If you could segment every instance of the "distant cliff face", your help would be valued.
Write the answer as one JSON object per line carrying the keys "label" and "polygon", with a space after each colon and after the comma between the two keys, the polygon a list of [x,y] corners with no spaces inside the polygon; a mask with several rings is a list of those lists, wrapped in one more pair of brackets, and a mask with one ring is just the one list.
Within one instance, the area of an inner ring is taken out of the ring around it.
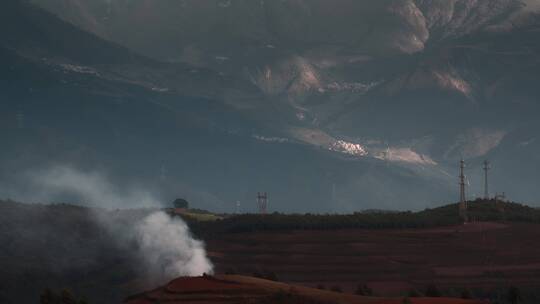
{"label": "distant cliff face", "polygon": [[415,0],[417,6],[422,12],[429,30],[432,37],[437,39],[463,36],[496,25],[505,21],[518,11],[522,9],[524,5],[521,1],[511,0],[477,0],[473,1],[465,0],[443,0],[437,1]]}
{"label": "distant cliff face", "polygon": [[198,67],[204,67],[252,84],[263,94],[290,104],[296,109],[307,109],[292,115],[323,120],[333,115],[324,114],[334,110],[335,104],[316,109],[309,104],[320,104],[320,99],[337,98],[338,109],[342,111],[343,93],[351,95],[357,99],[381,85],[387,95],[398,96],[403,90],[425,88],[457,93],[470,100],[478,91],[468,77],[478,71],[463,71],[450,61],[452,47],[464,42],[457,40],[464,37],[509,31],[515,26],[525,23],[528,17],[525,13],[534,11],[535,7],[520,0],[443,0],[437,1],[415,0],[334,0],[290,0],[286,1],[216,0],[151,1],[145,0],[38,0],[34,2],[66,20],[102,37],[159,60],[179,62]]}
{"label": "distant cliff face", "polygon": [[434,38],[439,39],[464,35],[501,22],[521,7],[521,0],[452,0],[448,1],[400,0],[371,1],[367,0],[294,0],[284,1],[212,0],[153,1],[143,0],[128,1],[122,0],[46,0],[35,2],[69,21],[108,39],[119,42],[146,54],[159,58],[177,60],[185,56],[213,56],[212,52],[237,51],[247,47],[261,47],[273,45],[278,48],[291,50],[308,49],[332,45],[357,53],[381,54],[398,52],[413,53],[423,50],[427,42]]}
{"label": "distant cliff face", "polygon": [[[38,4],[64,19],[98,35],[160,60],[180,62],[196,67],[209,69],[242,83],[241,88],[225,89],[216,93],[217,97],[240,109],[256,108],[269,104],[283,112],[287,123],[329,130],[340,136],[409,139],[425,135],[424,128],[446,131],[452,121],[446,117],[459,117],[463,120],[459,136],[464,137],[480,120],[485,124],[493,123],[493,116],[478,117],[480,113],[502,107],[519,95],[519,105],[530,105],[538,95],[530,80],[537,75],[531,66],[540,56],[535,40],[540,6],[531,0],[333,0],[293,0],[279,1],[259,0],[175,0],[161,1],[139,0],[33,0]],[[507,114],[517,118],[522,110],[518,109]],[[420,113],[424,119],[418,120],[415,113]]]}

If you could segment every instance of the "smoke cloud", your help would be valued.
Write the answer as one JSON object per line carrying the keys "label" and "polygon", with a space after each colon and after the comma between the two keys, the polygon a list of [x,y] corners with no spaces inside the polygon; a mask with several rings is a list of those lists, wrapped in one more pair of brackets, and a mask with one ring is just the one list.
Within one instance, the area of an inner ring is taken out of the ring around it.
{"label": "smoke cloud", "polygon": [[[138,263],[133,268],[140,270],[148,282],[157,283],[180,276],[197,276],[206,273],[212,273],[214,267],[207,257],[203,242],[193,238],[186,223],[180,219],[171,217],[167,213],[150,209],[140,209],[136,212],[120,212],[104,209],[92,209],[91,215],[94,222],[108,232],[112,241],[124,248],[132,247],[137,249],[132,252]],[[30,170],[22,174],[20,185],[25,185],[24,188],[13,188],[8,192],[11,197],[24,202],[56,202],[63,201],[74,202],[78,204],[110,208],[135,207],[148,207],[156,209],[164,205],[150,192],[141,187],[131,186],[121,187],[111,182],[106,175],[97,171],[84,171],[68,166],[53,166],[45,168]],[[0,195],[6,195],[5,191],[0,188]]]}
{"label": "smoke cloud", "polygon": [[33,187],[32,196],[39,199],[47,202],[62,200],[76,201],[80,203],[94,206],[119,208],[128,206],[131,207],[154,207],[159,206],[158,202],[152,194],[148,191],[143,190],[139,187],[132,186],[125,189],[115,186],[109,181],[105,175],[96,171],[86,172],[67,166],[56,166],[45,169],[31,171],[26,174],[26,178]]}
{"label": "smoke cloud", "polygon": [[140,247],[140,251],[145,261],[148,272],[151,277],[158,277],[167,279],[182,276],[199,276],[205,273],[209,274],[213,272],[213,266],[207,257],[203,243],[191,237],[188,226],[182,221],[176,218],[172,218],[164,212],[156,212],[145,218],[136,228],[137,241]]}

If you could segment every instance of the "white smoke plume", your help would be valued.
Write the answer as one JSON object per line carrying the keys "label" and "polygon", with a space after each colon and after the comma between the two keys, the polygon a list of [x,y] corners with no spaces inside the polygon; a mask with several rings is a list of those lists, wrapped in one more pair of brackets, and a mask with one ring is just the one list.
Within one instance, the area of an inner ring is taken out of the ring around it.
{"label": "white smoke plume", "polygon": [[[138,186],[120,187],[110,181],[105,174],[97,171],[84,171],[68,166],[53,166],[45,168],[27,171],[22,176],[22,182],[27,188],[20,188],[12,187],[10,193],[0,189],[0,195],[10,194],[12,198],[25,202],[50,202],[61,201],[68,197],[70,202],[97,207],[103,207],[107,209],[94,209],[93,218],[97,224],[106,229],[117,244],[134,244],[138,251],[134,252],[139,258],[144,267],[133,265],[139,270],[143,271],[147,281],[155,283],[181,276],[198,276],[204,273],[212,274],[213,266],[207,257],[203,242],[193,239],[186,223],[178,218],[173,218],[164,212],[156,211],[147,216],[130,218],[126,221],[121,221],[115,216],[121,216],[122,212],[106,211],[111,208],[134,208],[141,207],[157,209],[164,205],[150,192]],[[143,212],[151,212],[152,209],[139,209]]]}
{"label": "white smoke plume", "polygon": [[143,190],[139,187],[133,186],[126,189],[121,189],[113,184],[104,174],[96,171],[85,172],[68,166],[54,166],[43,169],[30,171],[25,174],[26,179],[32,186],[32,192],[28,195],[43,202],[50,202],[56,200],[61,200],[65,197],[71,197],[76,200],[81,204],[111,208],[134,207],[157,207],[159,205],[153,195],[148,191]]}
{"label": "white smoke plume", "polygon": [[191,237],[188,226],[181,220],[176,218],[172,218],[164,212],[156,212],[145,218],[136,228],[136,234],[138,245],[146,263],[147,270],[151,276],[168,279],[181,276],[199,276],[205,273],[209,274],[213,272],[213,266],[207,257],[204,245],[201,241],[196,240]]}

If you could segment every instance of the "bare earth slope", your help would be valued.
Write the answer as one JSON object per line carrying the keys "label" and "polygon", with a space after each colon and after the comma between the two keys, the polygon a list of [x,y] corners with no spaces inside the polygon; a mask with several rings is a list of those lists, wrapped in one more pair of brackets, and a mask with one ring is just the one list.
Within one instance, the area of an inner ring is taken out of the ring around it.
{"label": "bare earth slope", "polygon": [[534,288],[540,285],[538,274],[540,270],[540,245],[530,241],[540,238],[540,226],[535,224],[503,223],[483,223],[479,222],[460,226],[424,229],[384,230],[354,229],[344,230],[277,232],[231,234],[206,242],[212,259],[217,266],[217,272],[230,272],[248,274],[271,272],[281,281],[313,287],[323,284],[327,287],[338,285],[345,291],[353,292],[359,284],[366,284],[378,294],[403,294],[412,289],[423,290],[430,284],[435,284],[445,290],[465,288],[487,290],[502,290],[512,285]]}
{"label": "bare earth slope", "polygon": [[[402,298],[386,298],[366,297],[296,286],[248,277],[232,275],[221,275],[190,278],[180,278],[172,281],[160,288],[127,298],[125,303],[129,304],[176,303],[267,303],[338,303],[345,304],[349,303],[368,304],[396,304],[404,302]],[[444,298],[416,298],[411,300],[411,303],[454,304],[463,304],[486,303],[482,301],[467,300]]]}

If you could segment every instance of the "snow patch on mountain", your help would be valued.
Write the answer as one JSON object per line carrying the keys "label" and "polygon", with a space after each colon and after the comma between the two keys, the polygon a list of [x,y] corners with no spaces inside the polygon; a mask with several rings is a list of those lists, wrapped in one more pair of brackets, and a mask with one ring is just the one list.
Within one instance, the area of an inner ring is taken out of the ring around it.
{"label": "snow patch on mountain", "polygon": [[169,91],[169,88],[159,87],[152,87],[151,90],[157,92],[164,93]]}
{"label": "snow patch on mountain", "polygon": [[373,88],[379,85],[382,82],[359,83],[361,82],[342,82],[340,83],[336,82],[332,82],[327,85],[325,91],[336,92],[345,92],[343,91],[350,92],[364,94],[371,90]]}
{"label": "snow patch on mountain", "polygon": [[391,161],[395,161],[409,163],[417,164],[432,165],[436,165],[437,163],[427,155],[420,154],[416,152],[409,148],[402,148],[398,149],[391,149],[389,158]]}
{"label": "snow patch on mountain", "polygon": [[470,99],[473,99],[473,89],[470,83],[466,79],[462,77],[458,71],[450,67],[443,68],[431,67],[421,67],[410,73],[401,76],[387,83],[385,88],[390,95],[396,95],[401,92],[407,90],[417,90],[437,88],[449,91],[457,92],[465,96]]}
{"label": "snow patch on mountain", "polygon": [[270,137],[254,134],[256,135],[252,135],[252,137],[260,141],[276,143],[286,143],[290,142],[290,140],[286,138],[276,137]]}
{"label": "snow patch on mountain", "polygon": [[330,146],[329,150],[343,153],[355,156],[366,156],[369,154],[366,150],[362,145],[344,141],[343,140],[339,140],[335,142]]}
{"label": "snow patch on mountain", "polygon": [[526,147],[532,144],[536,141],[536,138],[531,138],[531,139],[524,141],[520,142],[518,145],[521,147]]}
{"label": "snow patch on mountain", "polygon": [[459,76],[448,73],[433,71],[433,74],[437,81],[440,86],[446,89],[450,90],[457,91],[468,97],[471,97],[472,89],[469,83],[460,77]]}
{"label": "snow patch on mountain", "polygon": [[382,160],[393,162],[397,162],[413,164],[424,165],[437,165],[437,162],[436,162],[428,156],[423,154],[420,154],[412,150],[411,148],[406,147],[404,148],[388,148],[385,150],[379,151],[373,156],[376,158]]}
{"label": "snow patch on mountain", "polygon": [[98,76],[100,75],[98,71],[91,67],[77,65],[69,64],[60,64],[60,67],[66,72],[71,72],[83,74],[89,74],[93,75]]}
{"label": "snow patch on mountain", "polygon": [[336,138],[319,129],[299,128],[291,128],[290,131],[291,135],[296,139],[307,144],[331,151],[358,157],[363,157],[369,154],[367,149],[362,144],[351,142],[341,139]]}

